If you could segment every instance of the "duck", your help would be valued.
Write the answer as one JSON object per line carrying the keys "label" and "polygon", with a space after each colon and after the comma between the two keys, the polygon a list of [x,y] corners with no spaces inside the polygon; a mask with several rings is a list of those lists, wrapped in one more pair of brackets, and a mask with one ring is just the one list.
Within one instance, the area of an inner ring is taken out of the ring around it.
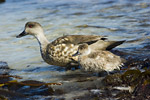
{"label": "duck", "polygon": [[[125,41],[108,41],[107,37],[106,36],[92,35],[67,35],[56,38],[54,41],[50,42],[47,39],[44,33],[44,32],[43,28],[41,24],[37,22],[29,21],[31,22],[27,22],[25,25],[23,32],[16,36],[16,38],[20,38],[29,35],[34,36],[37,40],[39,44],[40,48],[40,52],[42,57],[44,61],[50,65],[52,65],[69,68],[74,67],[80,65],[77,63],[79,62],[72,59],[72,55],[76,53],[80,44],[86,43],[89,45],[91,45],[100,40],[101,41],[100,45],[98,49],[106,49],[110,50],[115,47],[123,43]],[[78,56],[76,56],[76,59],[78,59]]]}
{"label": "duck", "polygon": [[[102,72],[107,72],[107,74],[108,74],[113,71],[116,70],[120,70],[120,68],[124,65],[125,59],[121,58],[121,57],[114,54],[109,51],[105,50],[103,50],[93,49],[92,46],[91,46],[86,43],[81,44],[78,48],[78,51],[72,56],[75,56],[73,57],[78,56],[78,62],[81,67],[81,69],[85,70],[83,71],[99,72],[97,73]],[[94,44],[94,45],[98,45],[96,44],[99,43],[99,40],[98,42]],[[75,59],[74,57],[73,59]]]}

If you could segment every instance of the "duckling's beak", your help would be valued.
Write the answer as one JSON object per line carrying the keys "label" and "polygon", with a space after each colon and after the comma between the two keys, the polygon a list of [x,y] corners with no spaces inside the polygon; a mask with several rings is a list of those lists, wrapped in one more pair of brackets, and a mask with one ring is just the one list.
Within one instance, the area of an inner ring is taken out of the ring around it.
{"label": "duckling's beak", "polygon": [[71,56],[77,56],[81,54],[77,51],[76,53]]}
{"label": "duckling's beak", "polygon": [[23,32],[16,36],[16,38],[19,38],[24,36],[28,34],[24,31]]}

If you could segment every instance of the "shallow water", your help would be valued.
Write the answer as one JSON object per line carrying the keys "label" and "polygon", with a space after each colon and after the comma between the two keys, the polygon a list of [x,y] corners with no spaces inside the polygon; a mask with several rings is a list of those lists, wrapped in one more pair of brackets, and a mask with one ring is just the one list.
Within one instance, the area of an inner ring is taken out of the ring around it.
{"label": "shallow water", "polygon": [[31,36],[29,36],[18,39],[14,37],[24,30],[24,24],[28,21],[36,21],[40,23],[43,27],[46,35],[49,41],[51,41],[58,37],[63,35],[78,34],[86,34],[105,35],[109,36],[110,39],[115,40],[127,40],[127,42],[116,49],[126,52],[136,54],[149,55],[150,27],[150,4],[149,0],[57,0],[59,1],[53,0],[6,0],[6,2],[0,4],[0,10],[1,8],[0,17],[0,61],[6,61],[12,69],[17,69],[11,74],[19,75],[26,79],[33,79],[46,82],[53,81],[61,81],[60,76],[66,74],[63,68],[58,67],[49,65],[44,62],[41,57],[40,54],[39,46],[36,40]]}

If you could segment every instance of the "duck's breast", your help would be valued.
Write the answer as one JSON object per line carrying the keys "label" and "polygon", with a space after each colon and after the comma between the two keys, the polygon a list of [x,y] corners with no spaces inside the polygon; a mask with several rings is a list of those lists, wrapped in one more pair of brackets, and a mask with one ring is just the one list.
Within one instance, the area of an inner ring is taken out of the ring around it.
{"label": "duck's breast", "polygon": [[52,59],[53,60],[47,62],[51,64],[53,65],[64,66],[65,66],[70,63],[71,63],[72,59],[71,60],[73,53],[74,55],[77,51],[78,47],[78,45],[71,44],[67,44],[61,43],[63,44],[54,45],[50,44],[47,48],[47,51],[48,59]]}

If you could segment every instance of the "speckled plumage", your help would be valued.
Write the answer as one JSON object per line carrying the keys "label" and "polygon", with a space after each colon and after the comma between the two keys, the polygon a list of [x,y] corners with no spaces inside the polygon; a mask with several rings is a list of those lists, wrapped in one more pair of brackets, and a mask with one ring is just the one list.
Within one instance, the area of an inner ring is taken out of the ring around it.
{"label": "speckled plumage", "polygon": [[[81,44],[86,43],[90,45],[91,45],[100,40],[104,42],[106,39],[106,38],[102,36],[92,35],[69,35],[60,37],[56,39],[50,43],[46,38],[44,34],[43,28],[42,27],[39,23],[35,22],[27,22],[25,26],[25,28],[23,32],[17,36],[18,38],[27,35],[32,35],[38,40],[40,47],[41,55],[45,62],[51,65],[55,65],[64,67],[73,66],[78,66],[78,65],[77,61],[72,60],[72,55],[78,50],[78,46]],[[105,47],[109,47],[113,46],[112,48],[117,46],[118,45],[124,43],[122,42],[118,41],[115,43],[111,44],[110,43],[106,46],[102,45],[101,46],[102,49],[108,49]],[[76,56],[76,59],[78,59],[78,56]],[[116,45],[116,43],[119,43],[119,44]],[[105,41],[108,42],[110,41]],[[104,46],[104,48],[102,47]]]}
{"label": "speckled plumage", "polygon": [[87,44],[84,44],[80,45],[78,50],[79,54],[79,57],[78,61],[81,66],[81,68],[87,71],[91,71],[96,72],[106,71],[109,72],[114,70],[115,69],[121,69],[119,68],[123,65],[122,60],[119,56],[115,55],[109,51],[103,50],[94,50],[87,45]]}

